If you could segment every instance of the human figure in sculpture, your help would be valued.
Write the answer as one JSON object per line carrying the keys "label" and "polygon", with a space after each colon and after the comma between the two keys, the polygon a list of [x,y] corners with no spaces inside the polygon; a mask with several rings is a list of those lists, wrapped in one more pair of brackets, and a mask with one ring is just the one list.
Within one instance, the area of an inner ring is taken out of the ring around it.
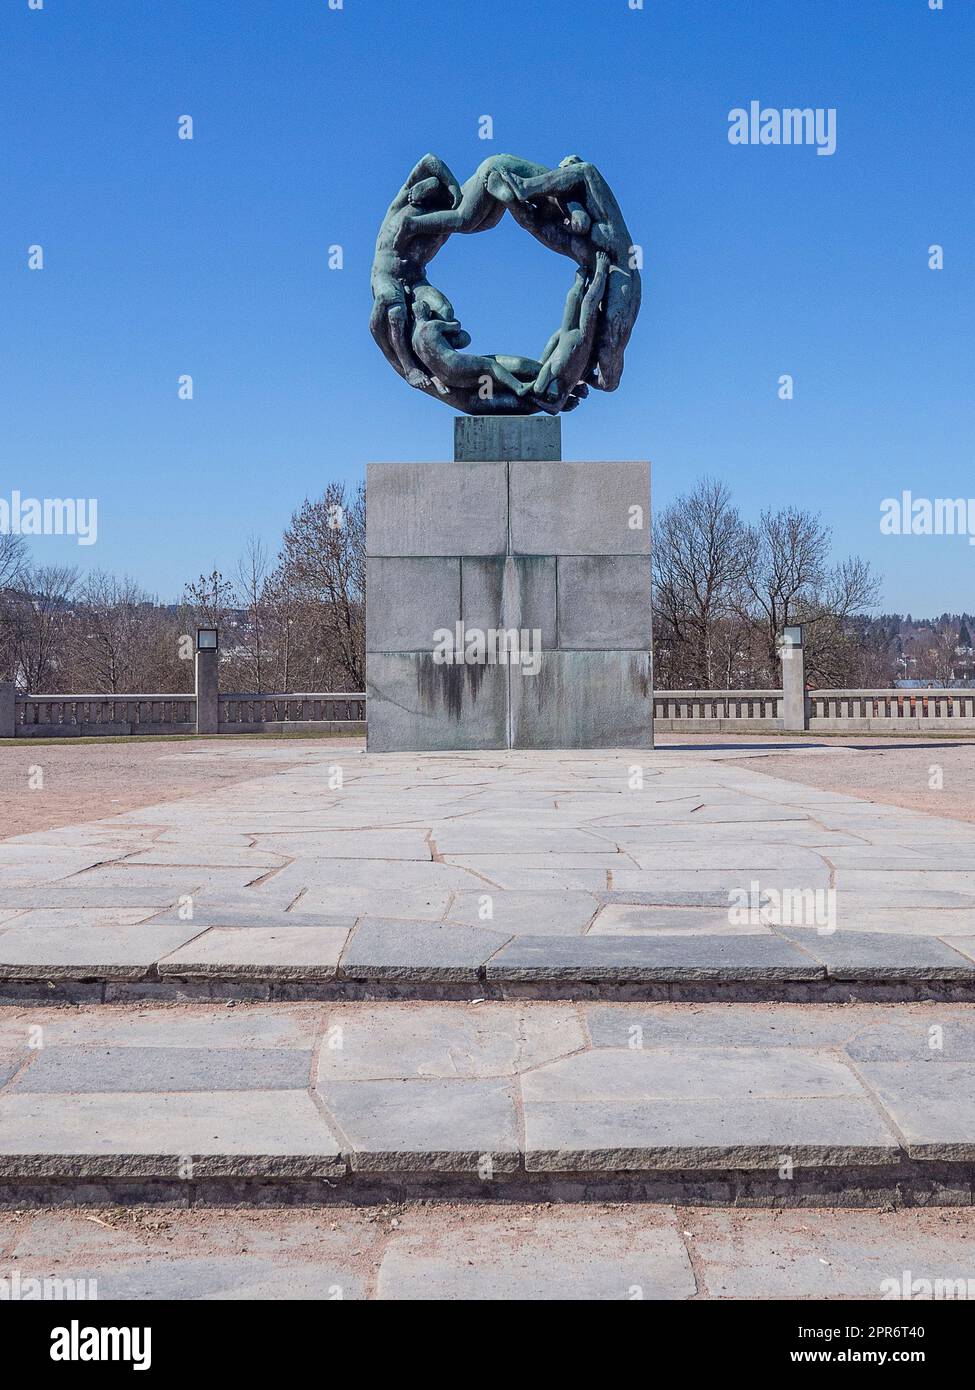
{"label": "human figure in sculpture", "polygon": [[[518,198],[507,179],[508,174],[524,179],[531,179],[551,172],[542,165],[508,154],[496,154],[483,161],[462,187],[460,198],[450,207],[423,212],[423,225],[426,232],[448,235],[454,232],[466,234],[492,229],[502,218],[506,208],[514,208]],[[553,216],[560,211],[553,202],[551,210]]]}
{"label": "human figure in sculpture", "polygon": [[370,282],[374,299],[370,322],[372,335],[389,362],[413,387],[428,388],[432,382],[412,353],[409,340],[409,297],[427,304],[433,313],[446,320],[454,319],[452,303],[426,279],[425,267],[451,234],[449,228],[442,230],[428,220],[432,212],[456,206],[463,196],[458,182],[443,161],[429,153],[418,162],[388,209],[378,235]]}
{"label": "human figure in sculpture", "polygon": [[460,350],[470,345],[471,337],[455,319],[446,321],[434,316],[428,304],[421,300],[414,303],[415,326],[412,337],[413,351],[436,382],[449,389],[483,388],[486,379],[509,391],[519,400],[530,394],[543,364],[524,358],[470,354]]}
{"label": "human figure in sculpture", "polygon": [[588,283],[585,273],[580,269],[567,299],[561,328],[550,340],[543,355],[543,366],[533,386],[533,396],[543,410],[556,415],[562,408],[570,393],[587,376],[599,320],[599,307],[607,288],[610,266],[609,255],[600,250],[597,254],[595,274]]}
{"label": "human figure in sculpture", "polygon": [[[594,362],[599,374],[591,383],[608,392],[618,388],[623,368],[623,356],[640,307],[641,285],[639,273],[632,264],[633,244],[619,205],[605,179],[594,165],[571,154],[556,168],[528,178],[508,165],[499,166],[496,177],[504,180],[518,199],[518,206],[511,206],[512,214],[543,242],[563,254],[570,255],[592,274],[595,270],[595,259],[600,250],[608,254],[610,263],[608,284],[594,348]],[[546,209],[553,200],[563,209],[562,226],[555,226]],[[532,205],[538,210],[538,216],[526,211]]]}

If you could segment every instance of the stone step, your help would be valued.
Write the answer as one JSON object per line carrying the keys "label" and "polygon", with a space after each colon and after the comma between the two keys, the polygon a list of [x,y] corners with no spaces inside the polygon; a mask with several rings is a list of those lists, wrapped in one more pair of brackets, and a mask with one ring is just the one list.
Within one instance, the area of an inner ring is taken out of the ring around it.
{"label": "stone step", "polygon": [[388,1003],[0,1009],[0,1192],[7,1202],[111,1201],[228,1202],[383,1200],[410,1195],[525,1200],[606,1197],[767,1205],[920,1203],[971,1206],[975,1179],[975,1007],[964,1005],[831,1006],[524,1003]]}
{"label": "stone step", "polygon": [[295,926],[200,926],[173,935],[169,925],[44,930],[40,925],[0,931],[0,1003],[40,998],[93,1003],[155,998],[162,1000],[383,998],[584,998],[845,1000],[849,998],[975,1000],[975,937],[777,928],[753,934],[667,933],[584,935],[509,935],[467,924],[368,917]]}

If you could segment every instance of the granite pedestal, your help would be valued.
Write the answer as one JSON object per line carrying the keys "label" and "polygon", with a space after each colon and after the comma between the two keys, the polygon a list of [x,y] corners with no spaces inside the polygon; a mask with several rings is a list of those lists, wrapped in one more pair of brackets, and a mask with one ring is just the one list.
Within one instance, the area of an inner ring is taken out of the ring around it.
{"label": "granite pedestal", "polygon": [[367,471],[367,647],[368,748],[376,752],[522,748],[652,747],[650,468],[647,462],[563,462],[558,418],[465,417],[455,421],[455,462],[370,464]]}

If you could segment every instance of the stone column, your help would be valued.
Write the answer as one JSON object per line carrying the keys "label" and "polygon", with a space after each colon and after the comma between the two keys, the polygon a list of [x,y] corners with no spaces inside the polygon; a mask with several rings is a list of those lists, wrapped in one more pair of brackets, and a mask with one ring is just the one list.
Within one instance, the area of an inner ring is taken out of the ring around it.
{"label": "stone column", "polygon": [[780,643],[780,653],[782,664],[783,698],[782,723],[784,731],[803,732],[809,729],[808,706],[805,685],[803,631],[801,624],[785,628]]}
{"label": "stone column", "polygon": [[218,664],[218,650],[197,650],[195,659],[196,695],[196,732],[202,734],[219,733]]}
{"label": "stone column", "polygon": [[15,718],[16,708],[15,704],[16,694],[15,682],[10,681],[0,682],[0,738],[14,738],[16,733]]}

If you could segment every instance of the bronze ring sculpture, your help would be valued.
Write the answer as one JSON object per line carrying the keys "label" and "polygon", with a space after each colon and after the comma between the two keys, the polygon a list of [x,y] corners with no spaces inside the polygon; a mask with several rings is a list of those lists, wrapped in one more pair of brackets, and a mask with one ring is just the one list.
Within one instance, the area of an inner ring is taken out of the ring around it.
{"label": "bronze ring sculpture", "polygon": [[[636,252],[615,196],[595,166],[572,155],[553,169],[503,153],[486,159],[462,187],[440,158],[428,154],[419,161],[389,207],[379,232],[372,270],[371,333],[393,368],[413,386],[468,414],[553,414],[574,409],[591,388],[613,392],[620,383],[625,349],[640,307],[641,285]],[[484,356],[463,352],[472,340],[455,315],[449,300],[427,280],[426,267],[453,232],[470,233],[494,228],[507,211],[542,244],[574,260],[579,268],[566,300],[561,325],[550,338],[539,360],[503,355]]]}

